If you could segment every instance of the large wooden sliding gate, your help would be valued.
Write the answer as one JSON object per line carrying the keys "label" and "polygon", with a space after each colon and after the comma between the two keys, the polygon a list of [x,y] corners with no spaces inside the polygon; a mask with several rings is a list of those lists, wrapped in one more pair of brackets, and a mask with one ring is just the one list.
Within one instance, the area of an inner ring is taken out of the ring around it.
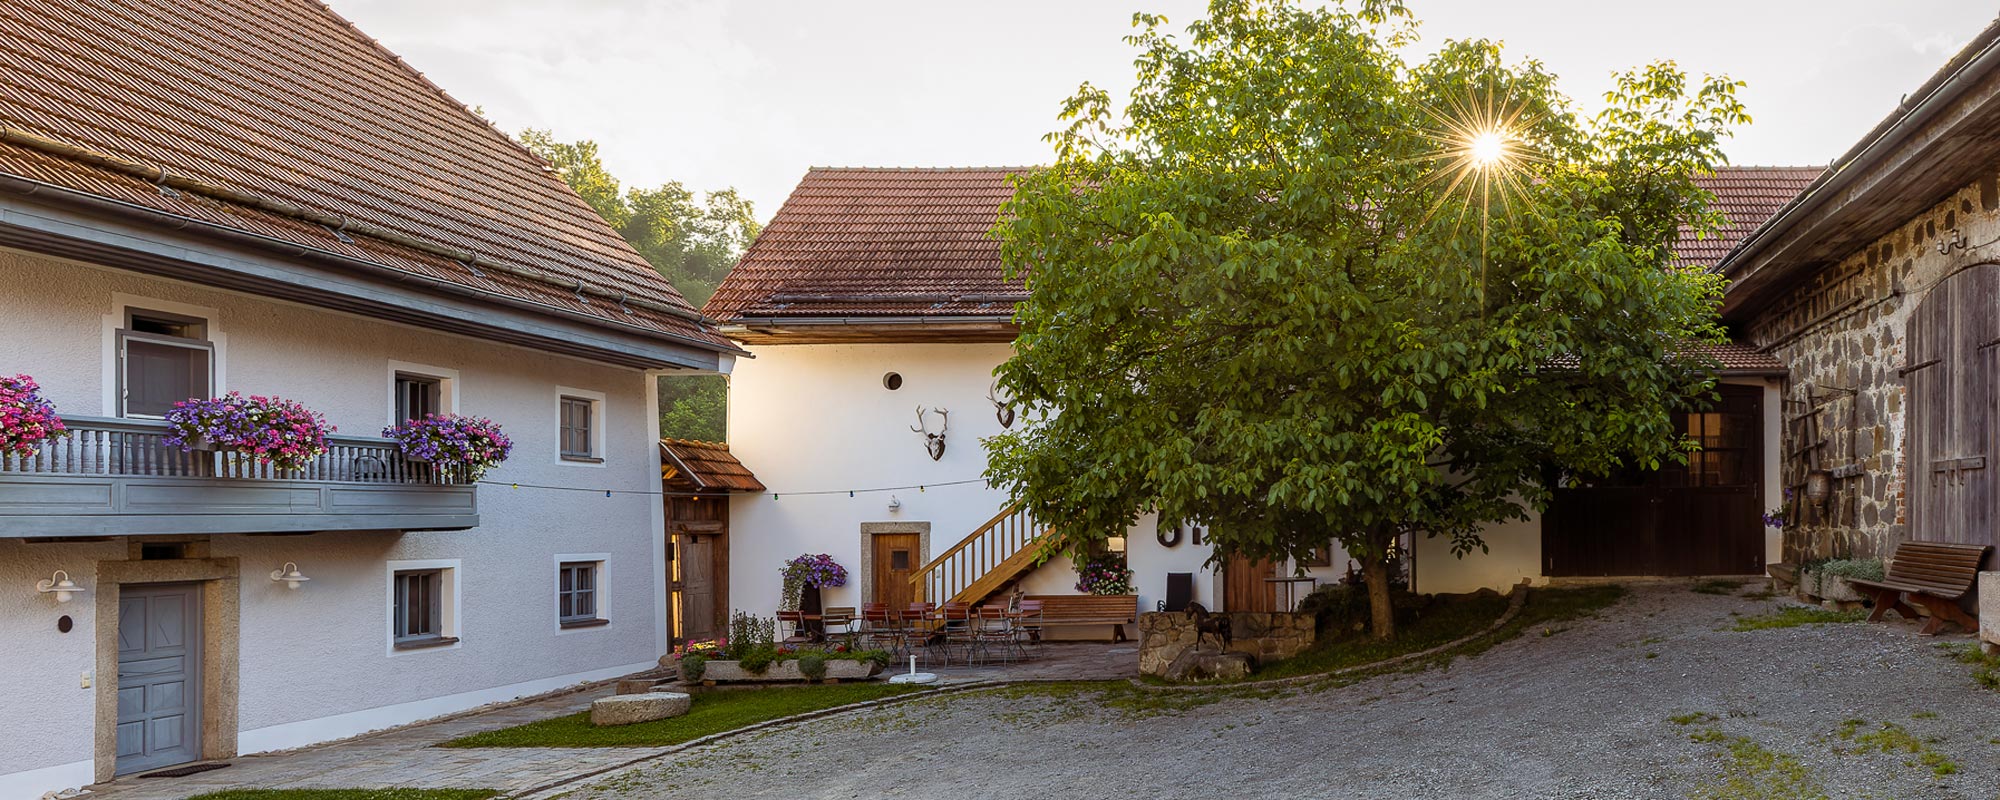
{"label": "large wooden sliding gate", "polygon": [[1764,527],[1762,523],[1762,386],[1720,385],[1720,400],[1709,410],[1676,415],[1678,429],[1701,444],[1701,450],[1690,455],[1687,464],[1616,476],[1584,486],[1559,490],[1543,520],[1543,573],[1549,576],[1660,576],[1762,574],[1764,567]]}

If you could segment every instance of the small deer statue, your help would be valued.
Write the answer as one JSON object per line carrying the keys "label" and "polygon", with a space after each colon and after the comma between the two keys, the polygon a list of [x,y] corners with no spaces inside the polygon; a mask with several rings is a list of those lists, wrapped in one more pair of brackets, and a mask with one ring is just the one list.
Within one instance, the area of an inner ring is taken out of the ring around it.
{"label": "small deer statue", "polygon": [[928,430],[925,414],[927,409],[918,405],[916,412],[919,422],[919,426],[912,426],[912,431],[923,434],[926,438],[926,450],[934,461],[941,460],[946,448],[946,434],[948,430],[948,409],[940,408],[934,410],[942,419],[941,429],[937,432],[933,433]]}
{"label": "small deer statue", "polygon": [[996,379],[989,387],[989,391],[986,396],[990,403],[994,406],[997,420],[1003,429],[1010,428],[1015,418],[1015,411],[1009,404],[998,397],[999,391],[999,384]]}

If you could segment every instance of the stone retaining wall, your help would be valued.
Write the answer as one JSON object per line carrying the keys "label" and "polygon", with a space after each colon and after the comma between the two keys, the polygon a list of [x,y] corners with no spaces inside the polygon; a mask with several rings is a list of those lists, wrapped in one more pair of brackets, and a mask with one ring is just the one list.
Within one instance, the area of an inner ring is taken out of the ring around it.
{"label": "stone retaining wall", "polygon": [[[1313,615],[1287,612],[1225,612],[1215,616],[1227,617],[1231,622],[1232,638],[1228,651],[1247,654],[1260,663],[1291,657],[1308,648],[1316,641],[1316,623]],[[1182,654],[1196,646],[1196,632],[1190,615],[1183,612],[1148,612],[1139,615],[1139,670],[1142,675],[1165,676],[1169,668]],[[1216,644],[1210,636],[1209,648]]]}

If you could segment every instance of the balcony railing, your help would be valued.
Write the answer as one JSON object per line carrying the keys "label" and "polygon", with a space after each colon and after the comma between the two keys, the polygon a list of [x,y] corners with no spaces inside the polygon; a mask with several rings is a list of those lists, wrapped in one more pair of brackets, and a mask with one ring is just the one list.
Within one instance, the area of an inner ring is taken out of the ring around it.
{"label": "balcony railing", "polygon": [[49,444],[33,457],[0,456],[0,472],[45,475],[159,476],[393,484],[451,485],[454,481],[430,464],[406,460],[389,440],[358,437],[330,436],[328,450],[301,470],[279,470],[241,454],[199,450],[187,451],[164,443],[169,431],[163,422],[144,420],[65,417],[72,435]]}
{"label": "balcony railing", "polygon": [[0,537],[115,535],[139,533],[274,532],[369,529],[457,529],[477,525],[475,490],[431,464],[404,459],[388,439],[330,436],[328,451],[298,470],[280,470],[237,453],[187,450],[165,444],[168,428],[162,421],[65,417],[72,436],[50,443],[31,457],[0,456]]}

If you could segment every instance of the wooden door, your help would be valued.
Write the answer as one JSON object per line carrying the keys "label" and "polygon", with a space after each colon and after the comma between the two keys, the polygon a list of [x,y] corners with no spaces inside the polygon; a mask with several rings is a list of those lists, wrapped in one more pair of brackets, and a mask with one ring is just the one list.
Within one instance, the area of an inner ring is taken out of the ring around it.
{"label": "wooden door", "polygon": [[728,499],[724,496],[668,496],[667,501],[667,578],[669,630],[676,641],[717,639],[726,630],[729,601],[729,568]]}
{"label": "wooden door", "polygon": [[721,636],[715,577],[715,554],[718,535],[683,534],[677,538],[676,557],[680,571],[679,604],[679,618],[681,622],[681,638],[688,640],[709,640]]}
{"label": "wooden door", "polygon": [[201,707],[200,646],[201,613],[200,588],[197,584],[122,586],[119,599],[116,751],[115,772],[121,775],[194,761],[200,758],[199,716]]}
{"label": "wooden door", "polygon": [[895,533],[891,534],[875,534],[872,539],[873,551],[873,582],[871,602],[887,604],[891,609],[900,610],[916,600],[916,594],[910,580],[923,561],[920,552],[921,543],[919,534]]}
{"label": "wooden door", "polygon": [[1270,612],[1277,610],[1275,584],[1265,579],[1276,576],[1276,563],[1266,560],[1251,561],[1245,558],[1232,556],[1226,563],[1224,575],[1224,602],[1222,610],[1233,612],[1239,611]]}
{"label": "wooden door", "polygon": [[1990,526],[1995,516],[1995,484],[1996,427],[1993,422],[1996,401],[1995,377],[2000,371],[1995,345],[2000,342],[2000,265],[1981,265],[1953,275],[1932,288],[1912,315],[1907,327],[1908,451],[1909,538],[1913,540],[1982,544],[1997,544]]}

